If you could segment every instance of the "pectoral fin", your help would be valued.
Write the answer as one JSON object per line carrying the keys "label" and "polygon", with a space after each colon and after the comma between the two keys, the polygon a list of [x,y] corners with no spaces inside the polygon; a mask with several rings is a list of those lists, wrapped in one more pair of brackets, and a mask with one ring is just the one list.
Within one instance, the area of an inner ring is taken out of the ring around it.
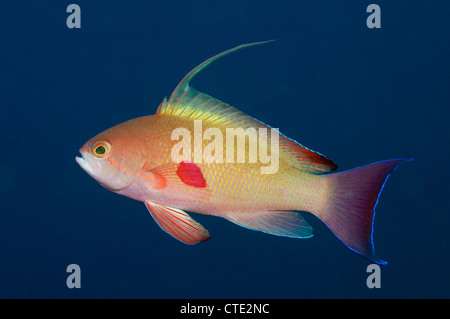
{"label": "pectoral fin", "polygon": [[196,244],[201,241],[207,241],[210,237],[209,232],[200,224],[194,220],[186,213],[182,210],[150,202],[144,202],[151,215],[161,228],[172,236],[184,243],[191,245]]}

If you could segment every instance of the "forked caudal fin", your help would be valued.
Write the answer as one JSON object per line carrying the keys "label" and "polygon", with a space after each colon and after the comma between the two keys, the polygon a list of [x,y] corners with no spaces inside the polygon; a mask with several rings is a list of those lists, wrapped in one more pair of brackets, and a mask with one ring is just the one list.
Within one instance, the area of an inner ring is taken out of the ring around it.
{"label": "forked caudal fin", "polygon": [[387,263],[376,257],[372,240],[373,234],[373,221],[375,213],[374,209],[378,201],[379,196],[388,177],[400,163],[413,160],[410,158],[404,158],[382,161],[378,162],[346,171],[322,176],[330,187],[328,195],[328,199],[320,211],[315,213],[332,231],[347,247],[368,258],[379,264],[385,264]]}

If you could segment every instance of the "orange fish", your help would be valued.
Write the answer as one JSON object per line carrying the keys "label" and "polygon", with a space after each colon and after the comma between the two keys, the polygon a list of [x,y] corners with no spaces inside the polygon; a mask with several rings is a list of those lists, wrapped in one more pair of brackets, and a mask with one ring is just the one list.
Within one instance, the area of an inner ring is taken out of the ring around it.
{"label": "orange fish", "polygon": [[308,212],[320,218],[342,242],[352,250],[380,264],[386,263],[376,257],[372,240],[374,211],[380,193],[389,175],[401,163],[412,159],[406,158],[382,161],[347,171],[332,173],[338,167],[333,161],[287,137],[265,124],[212,97],[197,91],[189,85],[193,77],[200,71],[218,58],[243,48],[270,42],[266,41],[239,46],[219,54],[207,60],[188,73],[178,85],[168,100],[164,99],[155,114],[130,120],[106,130],[88,141],[80,150],[82,157],[76,157],[77,163],[92,177],[103,186],[111,191],[145,203],[151,215],[162,229],[177,239],[187,244],[195,244],[210,238],[209,232],[185,211],[222,217],[243,227],[275,235],[297,238],[308,238],[312,236],[312,228],[298,211]]}

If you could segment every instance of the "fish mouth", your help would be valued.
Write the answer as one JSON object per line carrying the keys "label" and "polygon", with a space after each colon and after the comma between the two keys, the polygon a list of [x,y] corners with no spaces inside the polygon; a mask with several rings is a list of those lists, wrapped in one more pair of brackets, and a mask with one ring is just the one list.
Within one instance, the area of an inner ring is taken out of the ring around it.
{"label": "fish mouth", "polygon": [[76,162],[80,165],[80,167],[90,175],[93,176],[93,171],[91,167],[84,157],[83,151],[81,148],[80,151],[81,157],[76,156],[75,158]]}

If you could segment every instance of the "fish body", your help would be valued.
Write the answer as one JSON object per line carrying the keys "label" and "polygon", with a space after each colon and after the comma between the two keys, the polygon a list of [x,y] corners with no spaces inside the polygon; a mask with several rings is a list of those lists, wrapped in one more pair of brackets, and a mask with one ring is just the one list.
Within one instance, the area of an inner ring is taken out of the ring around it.
{"label": "fish body", "polygon": [[374,209],[379,195],[388,176],[400,163],[411,159],[396,159],[379,162],[344,172],[332,173],[338,167],[333,161],[287,137],[265,124],[220,101],[190,87],[190,81],[198,72],[220,57],[243,48],[264,43],[260,42],[236,47],[208,59],[193,70],[181,81],[168,100],[164,99],[155,114],[130,120],[113,127],[97,135],[84,144],[76,160],[81,167],[104,187],[114,192],[145,203],[151,215],[163,230],[184,243],[193,244],[209,239],[211,234],[185,211],[222,217],[241,226],[275,235],[299,238],[312,237],[312,228],[299,212],[309,212],[320,218],[347,247],[380,264],[386,263],[376,257],[372,241]]}

